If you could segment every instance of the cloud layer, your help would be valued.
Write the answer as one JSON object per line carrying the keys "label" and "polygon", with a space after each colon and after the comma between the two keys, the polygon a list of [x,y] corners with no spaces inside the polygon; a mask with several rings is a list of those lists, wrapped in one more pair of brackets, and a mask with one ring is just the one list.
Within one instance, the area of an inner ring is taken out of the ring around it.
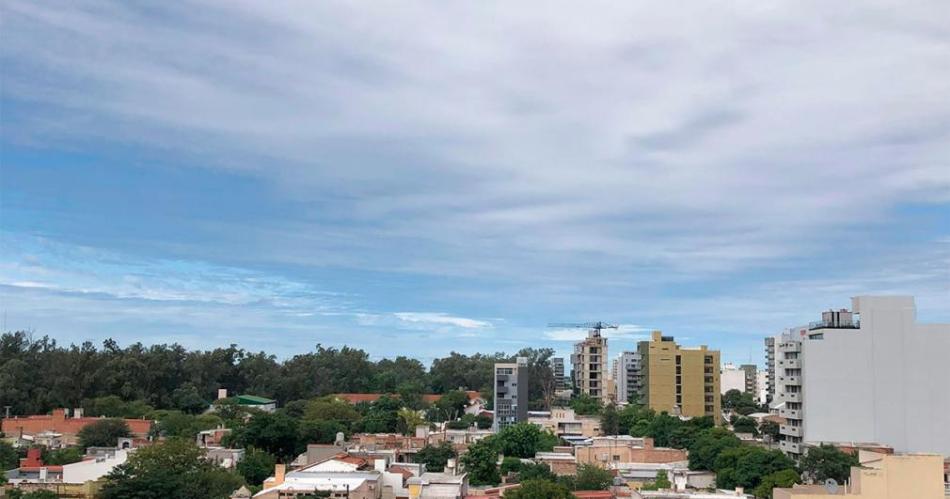
{"label": "cloud layer", "polygon": [[[127,171],[181,171],[182,183],[207,172],[249,182],[251,195],[225,187],[205,190],[189,211],[173,216],[162,191],[188,188],[175,185],[139,185],[133,173],[85,211],[79,210],[65,177],[5,186],[9,231],[107,251],[156,263],[144,284],[135,271],[91,269],[80,287],[73,268],[46,280],[20,274],[8,285],[40,293],[37,283],[140,300],[238,305],[274,299],[273,309],[305,298],[308,313],[344,313],[359,325],[486,335],[493,341],[532,339],[547,321],[608,319],[682,330],[706,343],[745,344],[720,335],[757,335],[787,326],[777,309],[797,318],[846,301],[848,293],[899,291],[918,295],[942,317],[948,316],[947,224],[950,181],[950,35],[945,28],[950,11],[946,2],[834,4],[826,2],[748,2],[670,7],[662,4],[454,5],[419,3],[367,7],[335,2],[182,2],[142,8],[122,2],[71,2],[54,9],[15,0],[3,3],[4,144],[19,150],[93,156],[105,180]],[[142,211],[157,220],[110,231],[101,216],[109,213],[119,228],[128,203],[120,192],[132,188],[154,206]],[[5,169],[25,171],[55,159],[7,158]],[[362,287],[345,278],[322,280],[329,270],[368,274]],[[557,342],[572,335],[548,331],[541,336]],[[50,193],[63,204],[39,206]],[[20,263],[20,252],[7,254],[6,264]],[[234,205],[249,214],[231,219]],[[65,174],[83,176],[83,165]]]}

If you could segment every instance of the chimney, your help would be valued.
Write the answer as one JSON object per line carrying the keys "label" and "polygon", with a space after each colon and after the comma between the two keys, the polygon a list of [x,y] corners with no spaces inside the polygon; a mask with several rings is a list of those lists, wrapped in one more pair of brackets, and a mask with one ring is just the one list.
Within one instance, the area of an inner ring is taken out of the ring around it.
{"label": "chimney", "polygon": [[225,388],[219,388],[218,391],[218,400],[225,399],[228,397],[228,390]]}
{"label": "chimney", "polygon": [[375,459],[374,462],[374,470],[377,471],[382,472],[386,471],[386,459]]}
{"label": "chimney", "polygon": [[744,488],[740,486],[737,486],[735,490],[736,494],[736,496],[740,497],[744,496]]}
{"label": "chimney", "polygon": [[64,408],[57,408],[52,411],[52,418],[55,420],[65,420],[66,418],[66,409]]}
{"label": "chimney", "polygon": [[275,464],[275,470],[273,486],[275,486],[283,484],[285,480],[285,476],[286,468],[285,464]]}
{"label": "chimney", "polygon": [[83,417],[83,409],[81,408],[74,408],[73,411],[73,416],[75,419],[79,419]]}
{"label": "chimney", "polygon": [[451,474],[452,475],[456,475],[457,468],[456,467],[456,460],[453,458],[451,458],[447,460],[445,467],[445,471]]}
{"label": "chimney", "polygon": [[429,433],[429,429],[428,425],[416,425],[415,432],[416,438],[427,438]]}

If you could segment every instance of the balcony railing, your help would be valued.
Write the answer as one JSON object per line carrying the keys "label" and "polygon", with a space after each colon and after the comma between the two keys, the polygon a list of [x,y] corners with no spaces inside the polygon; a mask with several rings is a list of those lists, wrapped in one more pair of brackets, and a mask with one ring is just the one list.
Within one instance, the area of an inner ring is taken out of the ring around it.
{"label": "balcony railing", "polygon": [[809,330],[824,329],[860,329],[860,320],[856,320],[849,324],[836,324],[832,321],[818,321],[809,323]]}

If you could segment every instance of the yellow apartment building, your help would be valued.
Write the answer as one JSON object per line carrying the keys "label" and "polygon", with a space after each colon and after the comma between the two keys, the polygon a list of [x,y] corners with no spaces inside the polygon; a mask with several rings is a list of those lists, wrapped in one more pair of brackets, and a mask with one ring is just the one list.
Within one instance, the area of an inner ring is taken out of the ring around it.
{"label": "yellow apartment building", "polygon": [[697,348],[684,348],[677,345],[672,336],[665,336],[659,331],[653,331],[651,340],[639,342],[638,351],[642,358],[642,369],[645,404],[656,411],[693,417],[712,416],[717,425],[721,423],[720,390],[720,351],[710,350],[704,345]]}

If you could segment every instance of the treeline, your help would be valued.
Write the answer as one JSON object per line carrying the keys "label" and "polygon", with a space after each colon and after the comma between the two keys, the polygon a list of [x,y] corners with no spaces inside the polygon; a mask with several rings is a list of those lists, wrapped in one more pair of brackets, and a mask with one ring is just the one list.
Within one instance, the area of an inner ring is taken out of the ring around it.
{"label": "treeline", "polygon": [[299,354],[282,361],[265,352],[250,352],[233,345],[212,350],[188,350],[177,344],[145,345],[138,343],[123,347],[111,338],[98,347],[91,342],[62,346],[47,336],[36,338],[26,332],[11,332],[0,336],[0,405],[10,406],[12,415],[43,413],[57,407],[94,407],[98,399],[110,397],[132,404],[135,413],[145,413],[153,409],[173,409],[197,413],[215,399],[218,388],[225,388],[232,394],[251,394],[276,399],[282,405],[297,400],[308,400],[334,393],[355,392],[393,393],[408,397],[426,393],[444,393],[459,389],[480,391],[489,401],[492,393],[493,364],[522,356],[529,357],[531,407],[548,408],[553,395],[554,382],[549,360],[553,354],[552,349],[523,349],[513,355],[502,353],[466,355],[453,352],[447,357],[436,359],[428,369],[418,360],[402,356],[373,362],[365,351],[345,346],[338,348],[317,345],[314,351]]}

